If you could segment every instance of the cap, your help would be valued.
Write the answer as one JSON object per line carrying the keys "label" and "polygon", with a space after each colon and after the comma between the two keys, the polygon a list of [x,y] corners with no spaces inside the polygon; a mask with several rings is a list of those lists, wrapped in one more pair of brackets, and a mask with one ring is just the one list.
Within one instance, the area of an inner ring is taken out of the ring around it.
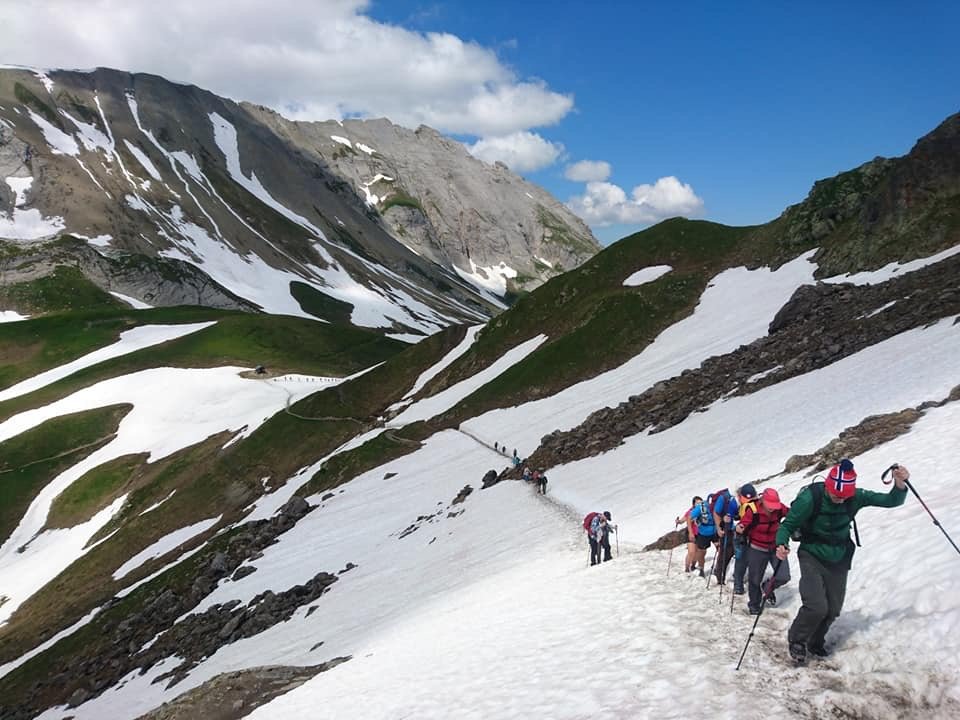
{"label": "cap", "polygon": [[756,490],[753,484],[747,483],[740,488],[739,493],[744,499],[751,500],[755,499],[757,495]]}
{"label": "cap", "polygon": [[612,519],[610,511],[605,511],[604,510],[603,515],[608,521]]}
{"label": "cap", "polygon": [[766,488],[762,494],[762,501],[768,508],[773,510],[780,509],[782,506],[777,490],[773,488]]}
{"label": "cap", "polygon": [[828,493],[837,498],[846,499],[853,497],[856,491],[856,481],[857,475],[852,462],[848,459],[843,459],[840,463],[832,467],[827,474],[825,481],[825,488]]}

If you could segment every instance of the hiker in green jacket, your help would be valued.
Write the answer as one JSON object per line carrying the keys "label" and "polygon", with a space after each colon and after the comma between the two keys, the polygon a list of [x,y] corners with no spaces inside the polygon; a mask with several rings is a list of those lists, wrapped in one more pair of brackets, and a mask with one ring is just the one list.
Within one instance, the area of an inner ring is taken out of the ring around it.
{"label": "hiker in green jacket", "polygon": [[806,662],[807,651],[819,657],[826,657],[825,636],[830,626],[839,615],[844,601],[847,579],[855,547],[849,535],[850,525],[855,514],[863,507],[895,507],[903,504],[907,494],[906,482],[910,476],[906,467],[900,466],[893,471],[894,486],[887,494],[856,488],[856,473],[851,460],[845,459],[829,470],[824,483],[814,483],[799,492],[776,535],[777,557],[785,561],[789,552],[789,541],[793,533],[800,532],[800,546],[797,552],[801,575],[799,586],[802,605],[788,632],[789,654],[797,663]]}

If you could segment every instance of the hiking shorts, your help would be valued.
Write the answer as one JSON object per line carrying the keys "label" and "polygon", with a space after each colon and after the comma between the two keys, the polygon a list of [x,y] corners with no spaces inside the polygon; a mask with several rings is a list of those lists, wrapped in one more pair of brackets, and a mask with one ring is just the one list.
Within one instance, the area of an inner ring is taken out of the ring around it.
{"label": "hiking shorts", "polygon": [[702,534],[698,534],[695,538],[694,541],[698,549],[702,549],[704,550],[709,548],[715,538],[713,535],[709,536],[706,536]]}

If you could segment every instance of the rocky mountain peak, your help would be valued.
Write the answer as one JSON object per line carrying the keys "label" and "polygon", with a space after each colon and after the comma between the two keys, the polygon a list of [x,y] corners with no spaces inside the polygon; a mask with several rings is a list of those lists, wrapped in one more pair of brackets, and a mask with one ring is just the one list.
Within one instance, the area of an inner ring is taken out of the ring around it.
{"label": "rocky mountain peak", "polygon": [[451,323],[477,321],[506,306],[512,296],[583,262],[600,248],[587,227],[551,196],[501,167],[491,167],[471,157],[463,145],[425,127],[413,132],[382,119],[310,123],[290,121],[262,106],[235,103],[196,87],[173,83],[156,76],[101,69],[89,72],[0,69],[0,179],[0,241],[5,244],[5,283],[28,280],[22,257],[28,248],[30,273],[52,272],[62,259],[44,251],[48,241],[66,233],[83,240],[111,262],[134,255],[152,259],[149,276],[111,280],[110,272],[88,272],[90,262],[79,263],[90,281],[158,306],[183,302],[170,280],[188,264],[206,278],[218,305],[234,303],[274,312],[350,322],[401,336],[423,336]]}

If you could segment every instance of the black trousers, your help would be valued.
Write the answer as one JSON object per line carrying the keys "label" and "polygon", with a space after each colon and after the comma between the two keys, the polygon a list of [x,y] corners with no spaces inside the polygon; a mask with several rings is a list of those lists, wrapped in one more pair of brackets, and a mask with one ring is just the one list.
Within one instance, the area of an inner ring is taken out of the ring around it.
{"label": "black trousers", "polygon": [[604,532],[601,539],[600,544],[604,552],[603,562],[607,561],[612,560],[611,546],[609,540],[609,532]]}
{"label": "black trousers", "polygon": [[718,582],[725,582],[726,576],[726,571],[729,561],[735,556],[734,539],[735,533],[731,530],[725,530],[724,537],[718,537],[719,542],[718,553],[715,565],[714,574]]}
{"label": "black trousers", "polygon": [[849,568],[844,565],[836,566],[828,566],[806,552],[797,552],[801,575],[799,587],[802,605],[788,632],[788,642],[802,643],[810,647],[822,647],[829,627],[839,615],[843,605]]}
{"label": "black trousers", "polygon": [[538,490],[540,494],[546,494],[547,481],[543,479],[538,481]]}
{"label": "black trousers", "polygon": [[591,558],[590,562],[591,566],[600,563],[600,541],[592,536],[587,536],[590,544]]}

